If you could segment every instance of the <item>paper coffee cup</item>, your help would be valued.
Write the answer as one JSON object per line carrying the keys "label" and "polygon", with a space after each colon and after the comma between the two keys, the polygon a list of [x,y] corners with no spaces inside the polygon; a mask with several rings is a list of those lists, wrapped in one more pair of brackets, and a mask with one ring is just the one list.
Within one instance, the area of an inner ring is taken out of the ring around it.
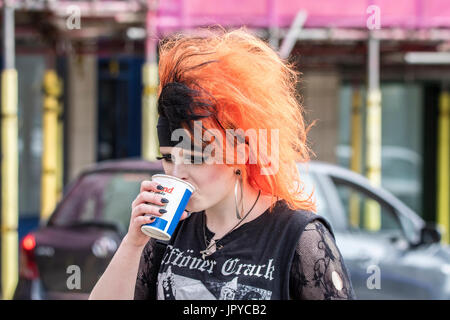
{"label": "paper coffee cup", "polygon": [[152,175],[152,181],[156,181],[165,188],[159,193],[159,194],[168,199],[168,203],[161,207],[165,209],[167,212],[156,218],[154,222],[147,224],[141,226],[141,231],[145,234],[153,238],[161,240],[169,240],[179,221],[190,198],[195,189],[193,185],[178,178],[172,176],[161,174]]}

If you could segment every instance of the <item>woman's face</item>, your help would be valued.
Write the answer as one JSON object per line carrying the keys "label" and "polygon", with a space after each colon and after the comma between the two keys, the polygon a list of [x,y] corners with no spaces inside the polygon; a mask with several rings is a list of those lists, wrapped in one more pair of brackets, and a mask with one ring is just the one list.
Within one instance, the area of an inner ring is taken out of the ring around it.
{"label": "woman's face", "polygon": [[[225,164],[207,164],[203,163],[199,164],[189,163],[185,159],[190,159],[197,154],[190,151],[175,147],[160,147],[160,152],[164,158],[162,162],[165,173],[183,180],[192,184],[196,189],[192,195],[185,209],[191,212],[197,212],[208,209],[223,200],[228,194],[234,190],[235,176],[233,167],[228,166]],[[171,158],[167,158],[170,154]]]}

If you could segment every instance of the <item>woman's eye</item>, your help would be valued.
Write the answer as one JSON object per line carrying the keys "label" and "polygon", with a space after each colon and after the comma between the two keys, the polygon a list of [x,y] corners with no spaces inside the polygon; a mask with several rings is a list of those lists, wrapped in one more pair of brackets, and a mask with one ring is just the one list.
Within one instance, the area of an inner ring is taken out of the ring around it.
{"label": "woman's eye", "polygon": [[[187,155],[183,157],[183,162],[186,164],[203,164],[207,158],[207,157],[200,156],[196,155],[196,156],[191,155]],[[167,162],[173,162],[173,158],[172,158],[171,154],[165,154],[161,156],[157,156],[158,161],[159,160],[163,160]]]}
{"label": "woman's eye", "polygon": [[157,159],[160,160],[164,160],[168,162],[172,162],[172,158],[170,154],[165,154],[161,156],[157,156]]}

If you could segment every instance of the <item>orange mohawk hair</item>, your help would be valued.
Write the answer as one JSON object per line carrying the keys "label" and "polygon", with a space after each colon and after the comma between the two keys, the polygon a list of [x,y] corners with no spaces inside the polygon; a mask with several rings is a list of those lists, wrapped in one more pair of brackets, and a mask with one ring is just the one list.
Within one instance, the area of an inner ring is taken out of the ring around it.
{"label": "orange mohawk hair", "polygon": [[[159,114],[168,117],[172,123],[181,123],[184,128],[187,124],[192,134],[192,120],[202,118],[202,125],[207,129],[213,128],[223,131],[227,129],[255,129],[259,138],[259,129],[278,130],[279,136],[279,145],[275,146],[267,139],[267,150],[279,149],[279,166],[276,173],[268,175],[261,174],[264,163],[260,158],[256,163],[248,163],[240,165],[243,176],[254,188],[261,190],[263,194],[270,194],[274,198],[284,199],[290,208],[316,211],[316,207],[311,195],[306,194],[295,162],[305,162],[309,160],[309,149],[307,145],[307,130],[304,122],[302,106],[296,89],[298,74],[293,65],[284,60],[262,40],[241,28],[233,31],[212,32],[203,38],[178,34],[162,41],[160,45],[159,76],[160,80],[159,95],[166,84],[181,83],[186,88],[184,93],[191,98],[188,106],[173,108],[166,107],[162,104],[158,106]],[[250,153],[257,154],[256,146],[249,144]]]}

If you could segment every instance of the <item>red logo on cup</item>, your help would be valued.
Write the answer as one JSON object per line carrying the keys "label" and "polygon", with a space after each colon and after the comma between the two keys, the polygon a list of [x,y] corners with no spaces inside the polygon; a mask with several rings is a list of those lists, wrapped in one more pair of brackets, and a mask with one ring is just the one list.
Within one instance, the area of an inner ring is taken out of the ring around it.
{"label": "red logo on cup", "polygon": [[172,192],[174,188],[175,187],[170,188],[166,187],[164,187],[163,192],[168,193],[172,193]]}

